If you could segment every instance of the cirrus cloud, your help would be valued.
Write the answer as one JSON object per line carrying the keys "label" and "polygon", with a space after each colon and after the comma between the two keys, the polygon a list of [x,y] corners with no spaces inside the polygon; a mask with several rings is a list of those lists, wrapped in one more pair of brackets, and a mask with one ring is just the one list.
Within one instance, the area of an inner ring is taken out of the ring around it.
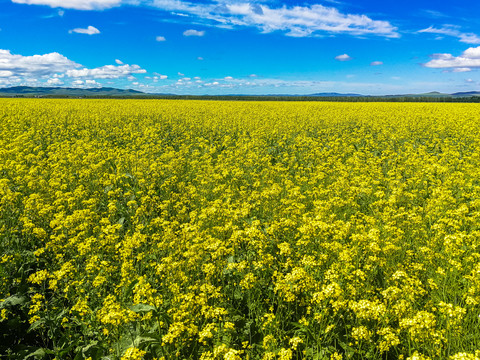
{"label": "cirrus cloud", "polygon": [[240,0],[220,0],[213,4],[198,3],[176,0],[153,0],[152,5],[158,9],[183,16],[193,16],[205,21],[210,21],[214,24],[224,28],[243,27],[256,27],[264,33],[269,33],[275,31],[283,31],[287,36],[298,37],[316,36],[320,33],[338,34],[343,33],[354,35],[375,35],[393,38],[399,37],[396,27],[387,21],[379,20],[374,20],[364,14],[344,14],[335,8],[316,4],[305,6],[289,6],[273,7],[265,4],[253,3]]}
{"label": "cirrus cloud", "polygon": [[473,33],[464,33],[460,31],[458,26],[450,25],[445,25],[440,28],[435,28],[431,26],[425,29],[419,30],[418,33],[428,33],[437,34],[455,37],[459,38],[459,41],[464,43],[471,44],[480,44],[480,37]]}
{"label": "cirrus cloud", "polygon": [[75,9],[78,10],[101,10],[118,6],[121,4],[121,0],[12,0],[12,2],[20,4],[37,5],[42,5],[49,6],[53,8]]}
{"label": "cirrus cloud", "polygon": [[[264,33],[279,31],[284,32],[287,36],[298,37],[318,36],[323,33],[336,34],[349,34],[355,36],[373,35],[394,38],[400,37],[396,27],[386,20],[375,20],[364,14],[354,14],[344,13],[332,6],[326,6],[318,4],[299,6],[276,6],[270,5],[244,0],[217,0],[209,3],[180,0],[143,0],[139,1],[123,0],[11,0],[16,3],[84,10],[101,10],[119,6],[123,3],[131,5],[153,7],[165,12],[184,18],[194,18],[196,23],[200,21],[215,26],[224,28],[247,27],[257,28]],[[204,32],[195,30],[190,36],[203,36]]]}

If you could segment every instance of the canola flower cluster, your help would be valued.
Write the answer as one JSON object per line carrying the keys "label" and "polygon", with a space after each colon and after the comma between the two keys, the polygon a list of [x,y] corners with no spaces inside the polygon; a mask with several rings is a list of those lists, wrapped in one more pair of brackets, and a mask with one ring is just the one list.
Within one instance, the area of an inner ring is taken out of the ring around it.
{"label": "canola flower cluster", "polygon": [[480,106],[473,104],[447,104],[260,102],[1,99],[0,108],[0,353],[6,358],[159,360],[176,359],[318,359],[480,359]]}

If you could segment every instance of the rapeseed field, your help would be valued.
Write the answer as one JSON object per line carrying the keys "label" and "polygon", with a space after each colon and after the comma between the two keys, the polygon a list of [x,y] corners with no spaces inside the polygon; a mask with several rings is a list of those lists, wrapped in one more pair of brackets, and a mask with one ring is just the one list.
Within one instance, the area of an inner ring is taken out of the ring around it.
{"label": "rapeseed field", "polygon": [[68,100],[4,99],[0,101],[0,349],[1,359],[119,359],[123,360],[182,359],[279,359],[405,359],[480,359],[480,108],[479,104],[251,102],[125,100]]}

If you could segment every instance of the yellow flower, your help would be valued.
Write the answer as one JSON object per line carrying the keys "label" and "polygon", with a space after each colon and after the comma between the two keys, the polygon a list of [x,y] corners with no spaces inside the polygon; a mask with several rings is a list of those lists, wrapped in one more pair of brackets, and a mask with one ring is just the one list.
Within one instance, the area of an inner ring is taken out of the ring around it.
{"label": "yellow flower", "polygon": [[480,360],[480,354],[477,355],[477,353],[474,354],[470,353],[462,352],[460,353],[456,353],[456,354],[449,357],[449,360]]}
{"label": "yellow flower", "polygon": [[40,270],[35,273],[30,275],[28,279],[28,281],[34,284],[40,284],[44,281],[49,277],[49,274],[47,270]]}
{"label": "yellow flower", "polygon": [[293,353],[291,349],[289,349],[281,348],[278,354],[278,359],[281,360],[291,360],[293,356]]}
{"label": "yellow flower", "polygon": [[124,354],[121,358],[121,360],[141,360],[143,359],[145,354],[146,354],[146,351],[141,350],[135,347],[131,347],[127,349]]}
{"label": "yellow flower", "polygon": [[1,322],[8,319],[8,313],[7,309],[2,309],[0,313],[0,322]]}
{"label": "yellow flower", "polygon": [[334,353],[330,356],[330,360],[342,360],[343,358],[343,356],[342,355],[337,353],[336,351],[335,353]]}
{"label": "yellow flower", "polygon": [[296,350],[299,344],[303,343],[303,340],[299,337],[294,337],[289,340],[289,344],[290,344],[293,350]]}
{"label": "yellow flower", "polygon": [[413,352],[415,353],[411,356],[407,357],[407,359],[405,360],[431,360],[431,358],[420,353],[416,352]]}

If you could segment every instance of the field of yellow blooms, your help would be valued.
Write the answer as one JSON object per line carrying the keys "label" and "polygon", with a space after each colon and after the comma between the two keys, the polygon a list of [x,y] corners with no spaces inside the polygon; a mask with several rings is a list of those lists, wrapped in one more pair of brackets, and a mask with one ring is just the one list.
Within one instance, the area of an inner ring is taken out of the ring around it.
{"label": "field of yellow blooms", "polygon": [[420,360],[431,359],[480,359],[480,108],[479,104],[252,102],[137,100],[68,100],[2,99],[0,107],[0,359],[114,360],[195,359],[329,360],[350,359]]}

